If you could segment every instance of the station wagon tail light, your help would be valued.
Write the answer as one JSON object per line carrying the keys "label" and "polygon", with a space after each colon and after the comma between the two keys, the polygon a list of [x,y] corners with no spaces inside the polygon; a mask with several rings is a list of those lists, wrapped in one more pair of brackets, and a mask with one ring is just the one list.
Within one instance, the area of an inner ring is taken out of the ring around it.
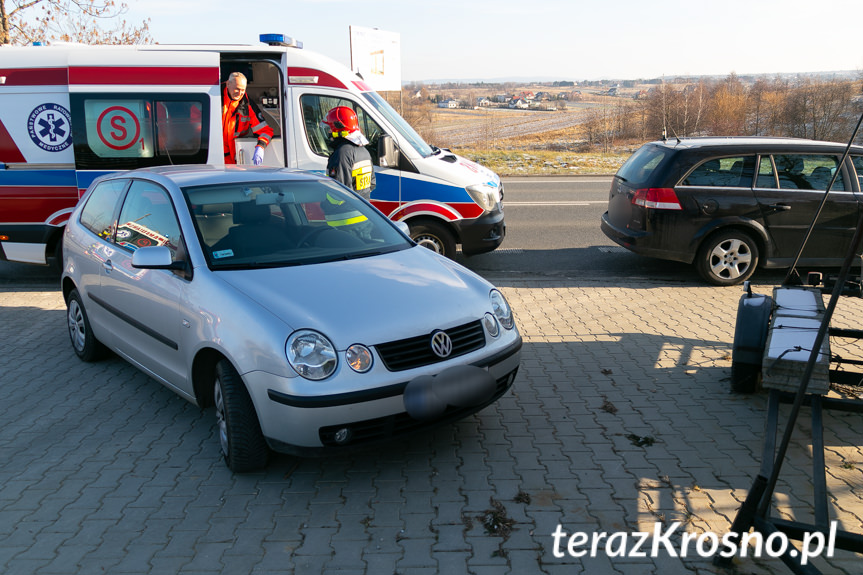
{"label": "station wagon tail light", "polygon": [[682,207],[673,188],[646,188],[635,190],[634,194],[631,200],[632,204],[651,209],[678,210],[682,210]]}

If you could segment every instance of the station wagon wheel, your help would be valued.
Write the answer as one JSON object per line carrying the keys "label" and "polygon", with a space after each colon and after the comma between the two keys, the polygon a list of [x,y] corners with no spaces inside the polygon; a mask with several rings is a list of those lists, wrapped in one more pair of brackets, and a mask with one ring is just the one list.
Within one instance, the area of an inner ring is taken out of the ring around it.
{"label": "station wagon wheel", "polygon": [[86,362],[94,362],[104,354],[105,349],[102,343],[97,340],[93,334],[88,317],[83,305],[80,295],[77,290],[72,290],[69,294],[67,300],[67,324],[72,345],[77,357]]}
{"label": "station wagon wheel", "polygon": [[455,258],[456,244],[453,235],[445,226],[437,222],[431,221],[424,221],[416,225],[410,225],[410,238],[419,245],[432,250],[451,259]]}
{"label": "station wagon wheel", "polygon": [[229,361],[223,360],[216,365],[216,378],[214,388],[214,397],[220,446],[221,451],[228,467],[233,471],[239,473],[255,470],[264,467],[267,463],[269,452],[254,406],[240,375]]}
{"label": "station wagon wheel", "polygon": [[696,266],[701,276],[708,282],[714,285],[724,286],[735,285],[743,282],[753,274],[757,266],[759,257],[758,246],[749,234],[739,230],[727,230],[712,235],[702,244],[697,256]]}

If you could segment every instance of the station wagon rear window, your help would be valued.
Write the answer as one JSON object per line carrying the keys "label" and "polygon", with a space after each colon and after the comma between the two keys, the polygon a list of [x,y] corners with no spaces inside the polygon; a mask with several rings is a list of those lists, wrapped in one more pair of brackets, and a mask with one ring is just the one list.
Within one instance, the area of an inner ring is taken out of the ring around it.
{"label": "station wagon rear window", "polygon": [[644,146],[632,155],[619,170],[615,176],[622,179],[632,186],[638,186],[645,185],[651,177],[654,172],[672,153],[671,151],[659,146]]}

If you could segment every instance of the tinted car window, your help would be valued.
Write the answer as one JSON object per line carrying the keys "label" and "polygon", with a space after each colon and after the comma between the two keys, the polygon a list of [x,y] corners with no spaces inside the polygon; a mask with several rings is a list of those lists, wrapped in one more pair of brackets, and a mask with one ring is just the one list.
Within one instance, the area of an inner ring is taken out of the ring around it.
{"label": "tinted car window", "polygon": [[665,148],[656,146],[643,146],[630,157],[617,173],[617,177],[621,178],[633,186],[645,185],[649,179],[657,168],[659,168],[672,153],[671,151]]}
{"label": "tinted car window", "polygon": [[863,156],[852,156],[852,161],[856,171],[859,184],[861,189],[863,189]]}
{"label": "tinted car window", "polygon": [[[773,156],[780,189],[825,190],[838,166],[838,157],[827,155],[777,154]],[[844,186],[842,178],[838,176],[831,190],[844,191]]]}
{"label": "tinted car window", "polygon": [[83,226],[102,238],[108,239],[112,236],[113,215],[118,199],[129,180],[110,180],[97,185],[88,198],[80,216],[80,221]]}
{"label": "tinted car window", "polygon": [[685,179],[681,184],[706,187],[750,187],[753,179],[755,162],[755,155],[724,158],[717,158],[708,160],[696,167]]}
{"label": "tinted car window", "polygon": [[141,247],[164,245],[170,248],[174,256],[180,244],[180,228],[169,198],[164,189],[152,183],[139,180],[135,180],[130,188],[121,211],[116,236],[116,243],[133,251]]}

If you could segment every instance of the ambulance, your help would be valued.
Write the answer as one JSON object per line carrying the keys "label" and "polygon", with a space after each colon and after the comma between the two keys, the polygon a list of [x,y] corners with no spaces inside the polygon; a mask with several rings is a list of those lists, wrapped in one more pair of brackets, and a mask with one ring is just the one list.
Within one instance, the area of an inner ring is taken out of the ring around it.
{"label": "ambulance", "polygon": [[[459,244],[464,256],[493,251],[504,239],[503,187],[499,177],[483,166],[426,143],[396,111],[358,76],[337,62],[303,49],[301,43],[279,34],[265,34],[258,45],[176,45],[112,46],[60,45],[16,47],[0,46],[0,260],[46,264],[59,259],[64,225],[81,195],[95,178],[114,171],[162,165],[224,163],[221,118],[221,94],[228,75],[241,71],[248,79],[247,93],[276,134],[265,151],[264,164],[324,173],[330,150],[330,137],[322,121],[330,109],[341,105],[355,109],[375,165],[376,185],[370,202],[392,220],[407,223],[414,241],[452,258]],[[251,163],[256,139],[238,140],[237,163]]]}

